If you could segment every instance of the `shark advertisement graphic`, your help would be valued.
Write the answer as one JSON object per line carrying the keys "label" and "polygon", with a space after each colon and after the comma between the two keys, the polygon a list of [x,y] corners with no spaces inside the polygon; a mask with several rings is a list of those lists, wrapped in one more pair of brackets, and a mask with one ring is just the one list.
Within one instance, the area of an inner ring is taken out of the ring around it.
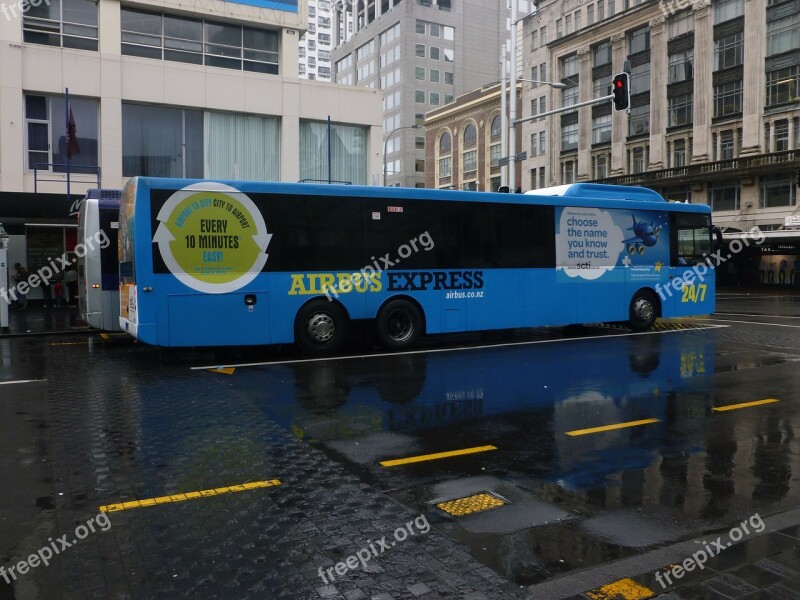
{"label": "shark advertisement graphic", "polygon": [[614,273],[624,273],[631,279],[660,280],[662,267],[669,265],[669,249],[668,214],[649,211],[572,207],[556,208],[556,262],[559,280],[597,280]]}

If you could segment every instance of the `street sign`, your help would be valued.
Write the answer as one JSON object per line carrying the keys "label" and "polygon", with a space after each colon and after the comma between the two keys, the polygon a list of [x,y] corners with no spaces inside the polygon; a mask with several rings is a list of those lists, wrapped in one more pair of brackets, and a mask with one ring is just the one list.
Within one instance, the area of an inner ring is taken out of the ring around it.
{"label": "street sign", "polygon": [[504,166],[508,165],[510,161],[510,157],[501,157],[498,161],[498,166]]}
{"label": "street sign", "polygon": [[790,228],[800,228],[800,215],[793,215],[785,217],[785,227]]}
{"label": "street sign", "polygon": [[515,162],[520,162],[524,161],[527,157],[527,150],[515,155]]}

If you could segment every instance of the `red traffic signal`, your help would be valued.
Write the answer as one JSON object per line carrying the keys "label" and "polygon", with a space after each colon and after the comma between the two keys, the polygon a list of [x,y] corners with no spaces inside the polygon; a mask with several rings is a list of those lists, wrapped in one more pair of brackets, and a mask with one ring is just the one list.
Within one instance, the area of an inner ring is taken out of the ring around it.
{"label": "red traffic signal", "polygon": [[628,73],[619,73],[613,77],[612,89],[614,97],[613,100],[615,110],[620,111],[629,109],[630,105],[630,77]]}

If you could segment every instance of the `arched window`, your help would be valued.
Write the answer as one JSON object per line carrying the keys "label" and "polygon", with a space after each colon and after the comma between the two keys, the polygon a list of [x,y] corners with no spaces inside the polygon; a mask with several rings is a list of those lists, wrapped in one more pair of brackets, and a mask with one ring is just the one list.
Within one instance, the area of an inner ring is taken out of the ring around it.
{"label": "arched window", "polygon": [[440,138],[439,146],[439,150],[441,154],[446,154],[451,152],[452,146],[452,140],[451,135],[446,131]]}
{"label": "arched window", "polygon": [[477,141],[477,132],[476,127],[472,124],[468,124],[464,131],[464,146],[466,147],[475,145]]}
{"label": "arched window", "polygon": [[496,139],[501,137],[501,116],[497,115],[493,120],[491,125],[490,134],[491,139]]}

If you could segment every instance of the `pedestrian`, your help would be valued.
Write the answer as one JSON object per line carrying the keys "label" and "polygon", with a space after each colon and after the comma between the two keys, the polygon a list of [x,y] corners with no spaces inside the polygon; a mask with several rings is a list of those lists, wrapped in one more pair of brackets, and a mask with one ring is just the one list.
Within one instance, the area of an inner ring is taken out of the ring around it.
{"label": "pedestrian", "polygon": [[27,282],[29,275],[29,273],[27,269],[19,263],[15,263],[15,270],[16,272],[14,278],[16,286],[16,295],[18,296],[17,307],[18,309],[23,310],[27,308],[27,293],[22,293],[18,284],[25,282],[27,287]]}
{"label": "pedestrian", "polygon": [[72,267],[65,272],[64,278],[67,288],[69,296],[68,301],[68,306],[75,307],[78,300],[78,275],[74,267]]}
{"label": "pedestrian", "polygon": [[54,290],[55,307],[62,307],[64,304],[64,287],[60,279],[55,282],[54,286]]}

